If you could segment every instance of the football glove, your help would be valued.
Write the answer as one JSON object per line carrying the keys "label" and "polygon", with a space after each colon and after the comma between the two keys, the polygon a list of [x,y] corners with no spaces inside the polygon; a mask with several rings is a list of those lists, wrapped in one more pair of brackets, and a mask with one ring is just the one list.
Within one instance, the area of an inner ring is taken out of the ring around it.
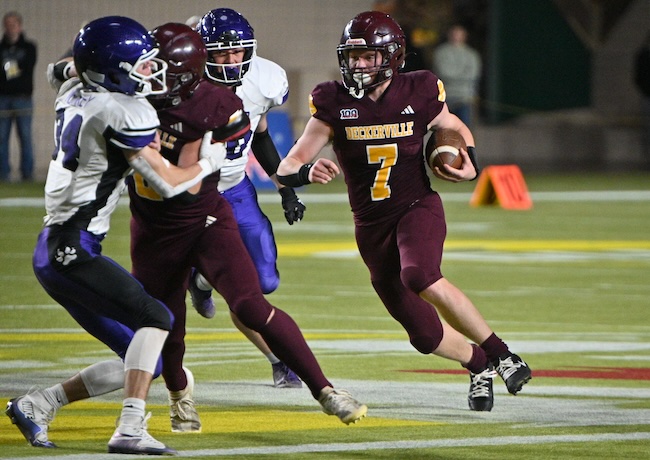
{"label": "football glove", "polygon": [[286,219],[289,225],[293,225],[293,223],[302,220],[306,207],[302,201],[297,196],[293,188],[289,187],[284,187],[279,189],[279,192],[282,198],[282,206],[284,210],[285,219]]}

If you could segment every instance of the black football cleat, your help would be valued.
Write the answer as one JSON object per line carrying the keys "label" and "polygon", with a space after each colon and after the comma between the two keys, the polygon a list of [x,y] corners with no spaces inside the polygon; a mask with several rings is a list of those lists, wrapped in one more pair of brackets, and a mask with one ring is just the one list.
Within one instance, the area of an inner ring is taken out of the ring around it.
{"label": "black football cleat", "polygon": [[512,353],[508,353],[499,357],[497,361],[494,364],[496,371],[504,381],[510,394],[516,395],[528,381],[530,381],[532,377],[532,372],[528,365],[517,355]]}
{"label": "black football cleat", "polygon": [[492,365],[490,363],[489,367],[479,374],[470,373],[470,386],[468,396],[468,402],[470,410],[475,411],[491,411],[494,399],[493,396],[493,380],[497,374]]}

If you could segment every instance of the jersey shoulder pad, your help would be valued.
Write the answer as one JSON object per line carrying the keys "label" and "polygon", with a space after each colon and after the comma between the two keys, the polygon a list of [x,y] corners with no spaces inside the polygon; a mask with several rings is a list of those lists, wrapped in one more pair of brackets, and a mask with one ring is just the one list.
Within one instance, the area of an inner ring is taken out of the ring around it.
{"label": "jersey shoulder pad", "polygon": [[67,97],[66,93],[70,93],[73,91],[80,91],[83,87],[82,83],[78,78],[74,77],[64,82],[58,87],[57,94],[57,99],[61,98],[65,98]]}
{"label": "jersey shoulder pad", "polygon": [[244,78],[242,84],[242,89],[251,100],[256,101],[260,99],[266,99],[271,107],[282,105],[288,97],[289,87],[285,70],[275,62],[256,56],[251,63],[251,68],[248,74]]}
{"label": "jersey shoulder pad", "polygon": [[156,130],[160,123],[156,111],[145,98],[134,97],[119,93],[95,93],[102,99],[107,96],[103,102],[103,109],[97,114],[104,118],[107,124],[115,133],[110,141],[122,148],[138,150],[146,146],[154,139]]}
{"label": "jersey shoulder pad", "polygon": [[333,81],[327,81],[317,85],[311,93],[309,99],[310,113],[313,115],[318,112],[326,111],[328,107],[337,99],[336,95],[342,86],[340,83]]}

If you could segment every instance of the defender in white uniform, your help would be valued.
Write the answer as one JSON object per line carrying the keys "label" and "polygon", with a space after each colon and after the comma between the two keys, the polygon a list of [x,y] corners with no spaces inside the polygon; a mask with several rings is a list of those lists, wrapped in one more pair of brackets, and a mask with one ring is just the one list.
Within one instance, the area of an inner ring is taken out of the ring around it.
{"label": "defender in white uniform", "polygon": [[[227,157],[222,169],[218,189],[229,202],[237,220],[241,236],[255,265],[262,290],[266,294],[275,291],[279,285],[280,279],[277,267],[277,250],[271,223],[258,204],[257,193],[245,170],[251,151],[277,188],[281,196],[286,221],[291,225],[301,220],[306,208],[292,188],[281,185],[277,180],[275,174],[281,158],[269,134],[266,115],[270,109],[281,105],[287,100],[289,89],[285,71],[278,64],[255,55],[257,45],[253,29],[244,17],[233,9],[219,8],[205,14],[197,26],[209,52],[205,76],[213,83],[232,87],[241,99],[251,122],[251,130],[242,138],[227,144]],[[272,364],[274,385],[280,388],[298,388],[302,386],[301,381],[290,368],[275,357],[259,334],[247,328],[231,313],[234,324],[254,343]],[[194,306],[204,317],[213,317],[215,309],[211,296],[211,285],[197,272],[190,285],[190,292]]]}
{"label": "defender in white uniform", "polygon": [[[124,178],[135,169],[164,197],[171,197],[188,189],[219,168],[225,155],[224,145],[205,142],[211,134],[207,132],[201,147],[201,160],[185,169],[172,166],[152,147],[161,143],[156,131],[159,121],[155,111],[143,96],[166,92],[165,72],[167,64],[155,57],[158,52],[153,39],[142,25],[129,18],[112,16],[91,21],[79,33],[73,46],[74,67],[81,78],[72,78],[61,85],[56,101],[55,146],[45,186],[46,218],[33,255],[33,267],[37,278],[48,294],[63,306],[84,329],[111,348],[122,359],[99,363],[83,370],[80,374],[89,397],[124,387],[125,398],[118,426],[108,444],[109,453],[166,454],[175,452],[148,434],[145,413],[145,401],[151,381],[161,370],[160,353],[174,319],[166,306],[146,293],[139,282],[124,269],[101,253],[101,243],[109,229],[109,219],[125,186]],[[6,413],[33,447],[57,447],[48,439],[47,430],[55,410],[67,402],[65,382],[48,389],[15,398],[8,403]],[[63,82],[72,67],[65,60],[53,68]]]}

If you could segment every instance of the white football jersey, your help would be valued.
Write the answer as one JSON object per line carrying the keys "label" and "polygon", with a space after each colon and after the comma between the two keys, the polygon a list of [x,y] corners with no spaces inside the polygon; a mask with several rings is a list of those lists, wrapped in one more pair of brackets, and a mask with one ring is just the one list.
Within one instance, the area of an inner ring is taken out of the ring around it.
{"label": "white football jersey", "polygon": [[156,112],[146,99],[113,92],[94,92],[85,90],[77,78],[65,82],[61,87],[56,100],[55,145],[45,184],[45,204],[46,208],[45,225],[69,224],[97,235],[105,234],[109,228],[109,220],[125,187],[124,179],[131,170],[122,150],[139,150],[148,145],[154,138],[159,121]]}
{"label": "white football jersey", "polygon": [[219,191],[225,191],[236,185],[243,180],[248,159],[251,148],[251,140],[260,120],[261,116],[274,107],[282,105],[287,100],[289,88],[285,70],[277,64],[269,60],[255,56],[252,61],[249,69],[242,80],[242,84],[236,88],[236,93],[242,100],[244,109],[250,119],[250,131],[240,139],[227,143],[227,158],[221,170],[218,187]]}

